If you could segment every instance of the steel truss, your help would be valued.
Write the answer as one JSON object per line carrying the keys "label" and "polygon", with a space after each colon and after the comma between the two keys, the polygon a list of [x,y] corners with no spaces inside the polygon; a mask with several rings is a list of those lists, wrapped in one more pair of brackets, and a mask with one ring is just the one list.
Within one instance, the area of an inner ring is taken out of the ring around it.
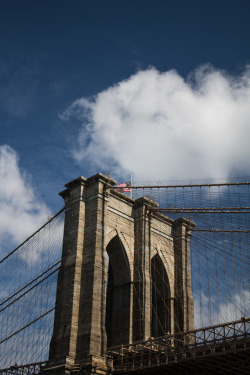
{"label": "steel truss", "polygon": [[223,324],[211,326],[183,333],[179,333],[150,339],[146,341],[132,344],[113,347],[108,349],[108,355],[113,359],[114,373],[120,374],[134,372],[135,374],[144,373],[159,373],[168,371],[168,374],[206,373],[207,374],[249,374],[250,364],[250,318],[242,318],[241,320]]}

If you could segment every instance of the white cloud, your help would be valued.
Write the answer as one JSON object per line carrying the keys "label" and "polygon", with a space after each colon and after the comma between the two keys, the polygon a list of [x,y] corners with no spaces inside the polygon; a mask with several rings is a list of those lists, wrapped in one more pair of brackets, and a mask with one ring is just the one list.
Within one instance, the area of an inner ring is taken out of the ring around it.
{"label": "white cloud", "polygon": [[231,294],[227,295],[227,301],[216,303],[218,296],[214,295],[209,297],[203,293],[203,290],[200,294],[194,293],[194,308],[195,328],[199,328],[204,327],[211,325],[220,324],[241,319],[242,316],[247,316],[250,306],[250,294],[249,290],[246,289],[238,290],[238,293],[231,292]]}
{"label": "white cloud", "polygon": [[250,173],[250,149],[249,145],[250,133],[250,71],[249,67],[239,76],[233,77],[210,66],[202,66],[197,69],[185,80],[174,70],[161,73],[153,68],[138,73],[89,99],[85,98],[76,100],[64,113],[62,117],[67,118],[77,116],[83,123],[79,136],[78,147],[73,150],[74,157],[80,162],[91,163],[94,168],[110,170],[119,175],[125,172],[133,173],[137,178],[156,180],[162,179],[183,178],[226,177],[233,173]]}
{"label": "white cloud", "polygon": [[11,147],[4,145],[0,147],[0,202],[0,246],[3,246],[6,251],[11,250],[10,246],[17,244],[23,240],[28,235],[45,221],[50,214],[49,209],[37,199],[28,176],[26,173],[20,171],[18,163],[19,161],[16,153]]}

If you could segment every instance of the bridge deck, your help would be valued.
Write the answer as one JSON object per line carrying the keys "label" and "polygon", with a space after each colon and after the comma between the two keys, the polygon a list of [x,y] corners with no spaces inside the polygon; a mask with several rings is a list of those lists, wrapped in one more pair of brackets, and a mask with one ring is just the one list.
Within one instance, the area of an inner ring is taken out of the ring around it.
{"label": "bridge deck", "polygon": [[168,374],[185,374],[194,373],[221,374],[244,374],[248,375],[250,372],[250,319],[243,318],[242,320],[209,327],[184,333],[180,333],[151,339],[147,341],[124,346],[109,348],[108,353],[113,359],[114,373],[121,374],[125,373],[142,374],[163,373],[167,370]]}
{"label": "bridge deck", "polygon": [[[167,372],[168,375],[207,374],[219,375],[220,374],[235,374],[250,375],[250,318],[242,318],[241,320],[182,333],[154,338],[141,342],[109,348],[107,352],[107,356],[113,359],[114,373],[118,375],[127,374],[162,374]],[[0,375],[30,375],[39,374],[41,370],[47,363],[41,362],[26,365],[16,366],[0,370]],[[84,373],[84,365],[77,368],[72,369],[72,374],[79,375]]]}

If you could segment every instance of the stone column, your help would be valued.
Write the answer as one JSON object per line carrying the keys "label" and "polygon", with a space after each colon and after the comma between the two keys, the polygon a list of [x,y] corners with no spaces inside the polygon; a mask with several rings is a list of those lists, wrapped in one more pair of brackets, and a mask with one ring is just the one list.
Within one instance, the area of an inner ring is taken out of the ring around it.
{"label": "stone column", "polygon": [[[65,221],[63,242],[62,259],[61,266],[59,271],[56,301],[55,315],[53,335],[51,340],[50,347],[48,368],[47,373],[60,374],[68,373],[75,360],[76,352],[78,326],[79,308],[81,281],[82,262],[84,235],[85,221],[85,211],[84,192],[87,179],[80,177],[66,185],[67,189],[60,193],[65,202]],[[53,370],[48,370],[53,367]]]}
{"label": "stone column", "polygon": [[85,228],[83,257],[82,274],[82,285],[80,297],[80,309],[81,313],[79,317],[78,343],[76,356],[78,361],[89,356],[103,356],[106,351],[106,332],[105,328],[106,300],[105,260],[106,254],[104,233],[105,235],[105,213],[106,207],[105,184],[113,185],[117,183],[101,174],[92,177],[87,180],[86,199],[85,213],[86,217]]}
{"label": "stone column", "polygon": [[59,194],[65,199],[65,224],[62,257],[62,263],[59,271],[56,302],[54,329],[50,347],[49,361],[43,373],[57,375],[69,374],[75,365],[84,363],[86,374],[106,374],[111,367],[106,360],[105,354],[106,349],[105,314],[105,256],[104,239],[105,221],[104,223],[106,205],[105,184],[113,185],[117,183],[100,173],[88,179],[81,177],[65,185],[68,189]]}
{"label": "stone column", "polygon": [[175,221],[173,225],[174,243],[175,267],[175,332],[185,332],[194,329],[194,314],[193,299],[191,287],[191,275],[190,252],[190,240],[191,230],[196,225],[192,222],[184,218],[180,218]]}
{"label": "stone column", "polygon": [[136,200],[134,206],[134,219],[135,221],[134,226],[135,236],[134,259],[134,293],[133,300],[134,298],[133,309],[133,341],[146,340],[151,336],[151,264],[150,231],[149,208],[153,208],[157,206],[157,204],[149,199],[143,197]]}

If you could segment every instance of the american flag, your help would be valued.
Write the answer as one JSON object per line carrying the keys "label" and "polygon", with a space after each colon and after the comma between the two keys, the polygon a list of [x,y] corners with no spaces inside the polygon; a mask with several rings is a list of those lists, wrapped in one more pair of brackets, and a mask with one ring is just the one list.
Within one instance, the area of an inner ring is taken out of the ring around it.
{"label": "american flag", "polygon": [[130,182],[125,182],[127,183],[120,183],[117,187],[119,188],[118,191],[123,192],[129,192],[132,190],[128,187],[130,186]]}

